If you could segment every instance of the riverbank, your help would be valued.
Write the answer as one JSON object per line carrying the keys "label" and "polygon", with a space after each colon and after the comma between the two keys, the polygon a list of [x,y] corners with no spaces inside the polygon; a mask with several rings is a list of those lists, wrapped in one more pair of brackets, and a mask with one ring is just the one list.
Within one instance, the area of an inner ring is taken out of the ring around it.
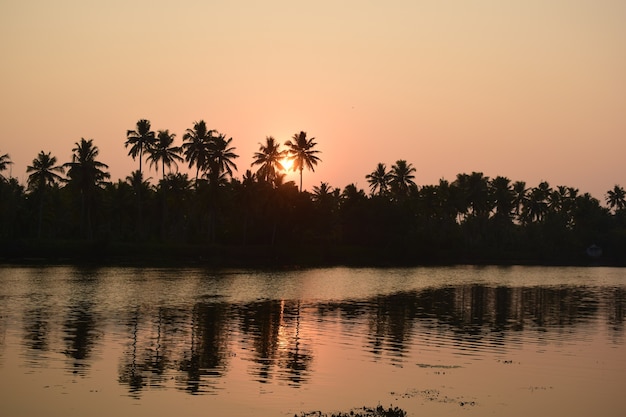
{"label": "riverbank", "polygon": [[27,264],[40,263],[120,265],[177,266],[192,265],[214,267],[291,268],[329,266],[377,267],[467,264],[487,265],[621,266],[626,266],[626,259],[606,256],[592,258],[583,251],[565,256],[552,257],[548,255],[528,252],[472,253],[459,253],[445,252],[427,253],[402,247],[378,247],[335,245],[247,246],[235,246],[194,244],[146,243],[72,240],[24,240],[0,242],[0,263],[22,263]]}

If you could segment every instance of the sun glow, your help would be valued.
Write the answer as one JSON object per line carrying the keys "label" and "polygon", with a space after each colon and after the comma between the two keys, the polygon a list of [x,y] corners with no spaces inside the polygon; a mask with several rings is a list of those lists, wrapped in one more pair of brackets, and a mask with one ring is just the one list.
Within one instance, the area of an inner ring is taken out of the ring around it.
{"label": "sun glow", "polygon": [[284,157],[281,161],[281,164],[283,168],[283,171],[288,171],[292,169],[293,163],[293,159],[292,159],[288,157]]}

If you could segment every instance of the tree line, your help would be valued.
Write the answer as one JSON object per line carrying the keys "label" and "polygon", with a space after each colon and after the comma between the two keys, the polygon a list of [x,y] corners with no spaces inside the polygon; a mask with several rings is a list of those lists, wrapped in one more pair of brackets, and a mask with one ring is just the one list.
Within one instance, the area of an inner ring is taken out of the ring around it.
{"label": "tree line", "polygon": [[[368,193],[351,183],[341,190],[323,181],[310,192],[302,189],[302,175],[321,162],[316,140],[301,131],[283,144],[270,136],[263,141],[241,179],[235,177],[237,153],[231,137],[209,128],[202,119],[184,132],[181,145],[175,145],[176,135],[166,130],[153,131],[148,120],[143,119],[125,133],[127,154],[138,162],[138,169],[125,178],[111,181],[107,165],[98,160],[99,150],[92,139],[83,139],[73,144],[71,161],[59,165],[56,157],[42,150],[27,168],[27,186],[3,174],[11,163],[9,154],[0,155],[0,238],[6,257],[63,252],[63,242],[92,242],[88,249],[83,245],[79,253],[97,255],[124,244],[126,249],[149,244],[168,245],[172,254],[242,263],[355,263],[510,262],[575,263],[593,260],[626,264],[626,191],[618,185],[606,192],[604,204],[590,195],[570,186],[551,186],[546,180],[535,186],[501,176],[491,178],[480,172],[459,173],[453,181],[442,179],[436,184],[419,186],[415,183],[416,167],[400,158],[388,168],[382,161],[365,177],[369,185]],[[144,175],[144,162],[155,168],[160,177],[154,185]],[[299,174],[299,186],[293,181],[285,181],[286,162]],[[188,164],[193,176],[177,171],[180,163]],[[169,253],[142,253],[158,257]]]}

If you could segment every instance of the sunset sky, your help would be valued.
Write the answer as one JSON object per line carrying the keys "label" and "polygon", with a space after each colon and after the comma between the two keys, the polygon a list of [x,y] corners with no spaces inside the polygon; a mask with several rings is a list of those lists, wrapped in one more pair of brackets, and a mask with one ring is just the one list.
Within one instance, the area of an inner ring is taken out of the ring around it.
{"label": "sunset sky", "polygon": [[[233,138],[240,178],[249,167],[260,143],[270,134],[282,143],[301,130],[317,140],[322,161],[314,173],[304,172],[304,187],[309,189],[323,181],[339,188],[353,182],[368,192],[366,177],[382,161],[389,167],[400,158],[415,165],[417,185],[436,184],[441,177],[453,181],[458,173],[480,171],[491,177],[502,175],[535,186],[541,181],[575,187],[604,201],[604,193],[616,184],[626,185],[626,1],[620,0],[436,0],[357,1],[233,0],[228,1],[164,0],[0,0],[0,154],[8,153],[14,162],[11,174],[25,184],[27,167],[40,150],[51,151],[61,163],[69,161],[75,141],[93,138],[114,180],[125,177],[138,167],[124,148],[126,133],[140,118],[150,119],[154,130],[167,129],[177,134],[177,144],[193,122],[204,118],[208,126]],[[160,177],[153,169],[149,176]]]}

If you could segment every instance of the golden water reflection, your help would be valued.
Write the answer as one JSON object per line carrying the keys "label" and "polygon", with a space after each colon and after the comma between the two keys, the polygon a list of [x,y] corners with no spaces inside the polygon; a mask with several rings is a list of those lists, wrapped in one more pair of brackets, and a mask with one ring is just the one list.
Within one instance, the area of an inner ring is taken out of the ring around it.
{"label": "golden water reflection", "polygon": [[[118,398],[124,396],[147,409],[156,403],[153,393],[162,393],[183,408],[188,403],[172,394],[177,393],[210,398],[216,409],[255,411],[280,415],[316,408],[353,407],[391,400],[414,412],[446,415],[471,406],[484,412],[505,411],[507,415],[523,415],[534,407],[516,402],[521,392],[539,406],[551,409],[567,395],[586,390],[594,412],[626,411],[622,398],[611,393],[617,388],[626,388],[626,358],[624,323],[626,316],[626,284],[576,285],[498,285],[492,282],[429,286],[345,299],[264,298],[240,300],[206,288],[231,288],[229,282],[202,282],[201,288],[188,282],[147,276],[128,284],[109,279],[105,270],[52,279],[40,270],[18,281],[3,275],[0,323],[0,368],[3,374],[2,401],[17,411],[33,410],[19,396],[52,392],[57,385],[60,392],[49,399],[50,404],[65,404],[63,397],[77,397],[80,385],[91,385],[90,395],[108,396],[106,402],[124,414],[128,404]],[[86,408],[73,406],[57,408],[66,415],[80,415]],[[498,384],[514,377],[517,391],[510,386],[493,399],[506,384]],[[585,409],[559,404],[577,416]],[[166,407],[152,410],[152,414],[166,411]]]}

